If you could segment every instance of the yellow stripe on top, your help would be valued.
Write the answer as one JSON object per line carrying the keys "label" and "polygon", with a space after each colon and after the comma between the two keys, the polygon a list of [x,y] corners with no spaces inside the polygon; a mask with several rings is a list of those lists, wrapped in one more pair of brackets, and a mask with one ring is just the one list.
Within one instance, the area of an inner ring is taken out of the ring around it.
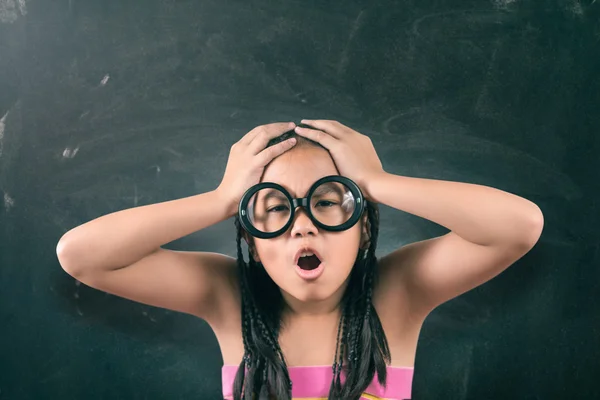
{"label": "yellow stripe on top", "polygon": [[364,393],[363,394],[361,397],[364,397],[365,399],[374,400],[387,400],[387,399],[372,395]]}

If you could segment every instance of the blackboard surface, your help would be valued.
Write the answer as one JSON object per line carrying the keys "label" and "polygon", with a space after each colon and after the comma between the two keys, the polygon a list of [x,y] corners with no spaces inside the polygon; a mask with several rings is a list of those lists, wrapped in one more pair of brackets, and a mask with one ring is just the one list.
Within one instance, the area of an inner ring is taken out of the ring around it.
{"label": "blackboard surface", "polygon": [[[545,213],[545,230],[536,248],[496,279],[435,309],[424,325],[418,345],[413,399],[600,399],[599,229],[600,81],[600,3],[594,0],[368,1],[324,2],[314,1],[0,0],[0,399],[214,399],[219,398],[221,357],[212,331],[202,320],[120,299],[78,283],[60,268],[54,251],[58,239],[72,227],[112,211],[213,190],[222,178],[230,145],[255,126],[270,122],[317,118],[338,120],[371,137],[388,173],[478,183],[509,191],[534,201]],[[445,233],[443,227],[384,206],[379,253],[383,254],[402,244]],[[226,221],[171,244],[170,248],[204,250],[235,254],[233,221]]]}

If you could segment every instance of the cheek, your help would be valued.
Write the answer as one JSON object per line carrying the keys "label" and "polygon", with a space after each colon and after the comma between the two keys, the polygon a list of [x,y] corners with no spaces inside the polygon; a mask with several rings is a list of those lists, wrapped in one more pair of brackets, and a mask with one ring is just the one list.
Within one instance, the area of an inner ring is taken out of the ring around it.
{"label": "cheek", "polygon": [[282,253],[281,249],[284,244],[278,244],[278,241],[274,240],[260,240],[255,242],[256,249],[262,263],[265,264],[272,264],[273,262],[277,262],[278,258],[282,258]]}
{"label": "cheek", "polygon": [[270,242],[266,241],[264,242],[256,243],[256,248],[260,258],[260,260],[268,274],[269,274],[274,281],[278,281],[277,277],[282,275],[284,268],[280,268],[290,262],[286,258],[286,254],[282,250],[284,245],[275,241]]}
{"label": "cheek", "polygon": [[359,248],[361,235],[359,229],[354,228],[337,235],[332,236],[325,247],[325,253],[328,260],[337,266],[336,271],[343,271],[344,274],[349,273],[355,263]]}

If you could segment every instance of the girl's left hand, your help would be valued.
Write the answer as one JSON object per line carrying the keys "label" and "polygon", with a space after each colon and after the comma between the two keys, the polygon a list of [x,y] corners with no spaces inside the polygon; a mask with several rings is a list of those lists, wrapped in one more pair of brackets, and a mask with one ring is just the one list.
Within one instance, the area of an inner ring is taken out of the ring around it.
{"label": "girl's left hand", "polygon": [[336,121],[320,120],[301,120],[303,124],[316,128],[317,129],[311,129],[296,127],[295,130],[300,136],[305,137],[318,143],[328,149],[341,175],[347,177],[357,183],[361,189],[366,190],[369,181],[384,172],[381,162],[369,137],[358,132]]}

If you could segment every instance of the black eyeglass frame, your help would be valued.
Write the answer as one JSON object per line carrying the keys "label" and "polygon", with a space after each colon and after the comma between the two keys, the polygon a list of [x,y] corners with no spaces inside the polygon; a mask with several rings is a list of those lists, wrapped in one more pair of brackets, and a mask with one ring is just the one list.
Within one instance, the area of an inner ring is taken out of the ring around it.
{"label": "black eyeglass frame", "polygon": [[[280,185],[272,182],[263,182],[255,185],[248,189],[242,197],[238,207],[238,215],[241,225],[248,233],[257,238],[266,239],[274,238],[282,234],[288,230],[294,219],[297,207],[303,207],[311,220],[315,225],[327,231],[337,232],[347,230],[356,224],[366,207],[367,203],[358,185],[350,179],[346,177],[337,175],[331,175],[319,179],[311,186],[306,197],[302,198],[292,198],[288,191]],[[340,225],[334,226],[330,226],[323,224],[316,219],[312,213],[310,207],[310,200],[315,190],[322,184],[328,182],[338,182],[344,184],[350,191],[354,197],[355,201],[355,208],[352,215],[347,221]],[[253,226],[246,211],[246,209],[253,195],[260,190],[269,188],[276,189],[283,193],[291,205],[290,217],[286,224],[280,229],[274,232],[269,233],[260,231]]]}

